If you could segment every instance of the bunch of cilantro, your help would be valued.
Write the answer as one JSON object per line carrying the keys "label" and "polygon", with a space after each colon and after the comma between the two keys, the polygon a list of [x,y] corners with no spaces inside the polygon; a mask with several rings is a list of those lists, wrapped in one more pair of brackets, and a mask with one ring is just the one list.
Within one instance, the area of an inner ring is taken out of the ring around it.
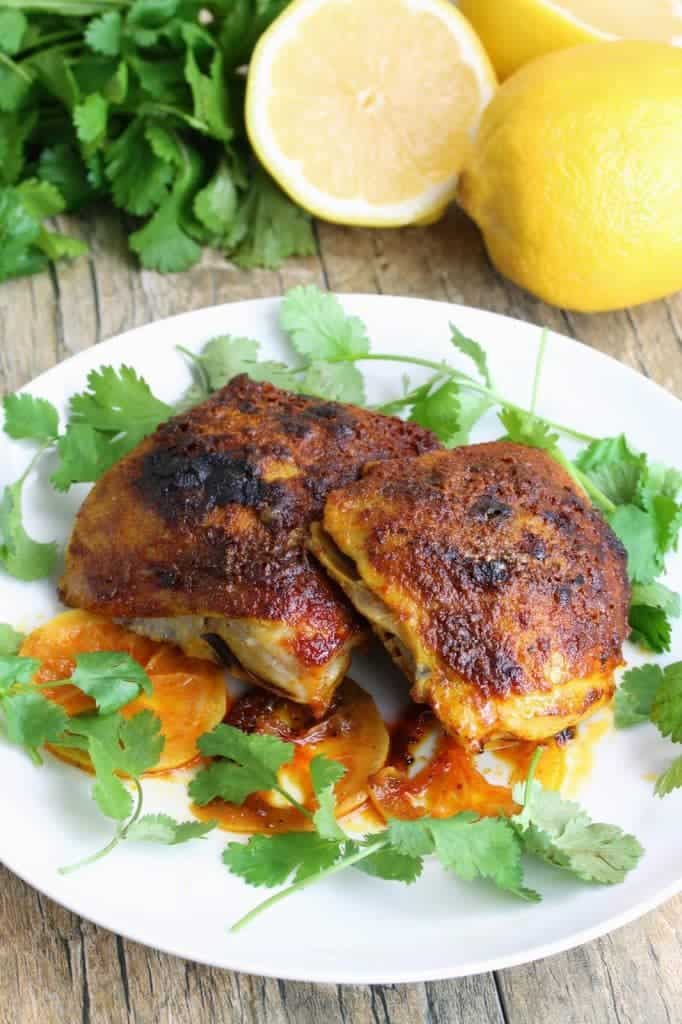
{"label": "bunch of cilantro", "polygon": [[[373,353],[365,325],[358,317],[346,315],[336,297],[309,285],[292,289],[282,301],[280,322],[295,354],[291,364],[259,359],[259,342],[246,337],[222,336],[208,342],[199,355],[181,348],[194,369],[194,384],[174,409],[158,400],[132,369],[105,367],[88,375],[88,390],[71,398],[68,423],[60,433],[57,411],[47,402],[24,393],[4,398],[5,430],[12,438],[29,440],[40,445],[36,458],[47,449],[56,450],[57,464],[50,481],[59,490],[67,490],[73,483],[93,481],[172,413],[193,406],[241,372],[292,391],[360,405],[367,405],[361,363],[379,361],[430,372],[427,380],[413,387],[405,377],[401,396],[376,408],[383,413],[406,416],[433,431],[447,447],[467,443],[474,425],[489,411],[495,408],[507,439],[545,450],[562,464],[604,514],[627,550],[632,592],[630,619],[633,641],[658,654],[670,649],[672,619],[680,615],[680,598],[661,581],[667,554],[676,548],[682,523],[682,473],[651,460],[632,446],[624,435],[600,439],[542,417],[536,412],[547,334],[541,335],[528,410],[510,401],[494,386],[483,347],[451,325],[452,348],[469,359],[475,371],[472,375],[447,363],[410,356]],[[49,574],[57,555],[54,545],[37,543],[26,534],[21,515],[21,490],[32,463],[18,481],[6,487],[0,503],[0,561],[10,573],[22,579],[37,579]],[[571,460],[559,445],[562,434],[583,447]]]}
{"label": "bunch of cilantro", "polygon": [[[125,718],[121,710],[142,693],[152,693],[152,683],[143,668],[127,654],[119,652],[95,652],[78,655],[74,674],[66,681],[41,683],[36,681],[40,660],[18,655],[23,637],[8,625],[0,624],[0,728],[11,742],[24,749],[37,766],[42,764],[40,750],[46,743],[77,750],[87,755],[95,776],[91,795],[102,814],[116,822],[115,832],[106,846],[76,864],[59,869],[64,874],[104,857],[123,840],[150,840],[172,845],[201,837],[216,827],[214,822],[178,822],[164,814],[142,815],[143,795],[140,777],[158,764],[165,743],[159,718],[147,709]],[[75,686],[95,701],[95,711],[72,716],[44,695],[43,689],[67,684]]]}
{"label": "bunch of cilantro", "polygon": [[254,158],[243,126],[244,70],[258,37],[284,8],[288,0],[122,0],[4,0],[0,10],[0,280],[41,271],[50,260],[81,255],[87,248],[81,241],[45,229],[44,220],[64,211],[78,211],[96,202],[109,201],[130,217],[130,246],[145,267],[166,272],[185,270],[200,260],[202,244],[218,247],[242,267],[277,267],[286,257],[315,251],[310,218],[278,189]]}
{"label": "bunch of cilantro", "polygon": [[201,752],[214,760],[196,775],[188,790],[196,804],[204,805],[217,798],[240,804],[252,793],[274,789],[309,819],[309,830],[267,836],[254,834],[246,843],[230,842],[223,852],[223,862],[230,871],[254,887],[274,888],[291,883],[258,905],[231,927],[236,932],[265,910],[289,896],[329,876],[351,868],[380,879],[413,884],[422,873],[425,857],[434,855],[444,868],[464,880],[484,879],[522,900],[539,901],[541,895],[523,885],[523,855],[541,859],[588,883],[616,884],[637,864],[643,852],[638,841],[615,826],[593,822],[579,806],[542,787],[533,777],[541,749],[537,751],[526,782],[516,785],[512,794],[520,809],[516,815],[480,818],[468,810],[448,818],[389,819],[385,830],[359,840],[343,832],[336,817],[335,785],[345,774],[344,766],[319,754],[310,761],[309,772],[317,808],[314,812],[304,807],[279,782],[278,771],[293,759],[295,746],[270,735],[248,735],[227,724],[221,724],[198,741]]}

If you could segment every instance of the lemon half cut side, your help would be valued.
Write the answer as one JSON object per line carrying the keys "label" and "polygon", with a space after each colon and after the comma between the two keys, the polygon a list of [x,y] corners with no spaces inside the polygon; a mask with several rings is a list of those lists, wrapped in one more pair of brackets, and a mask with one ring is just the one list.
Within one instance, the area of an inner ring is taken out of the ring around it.
{"label": "lemon half cut side", "polygon": [[682,0],[459,0],[459,6],[479,35],[499,76],[505,78],[529,61],[548,52],[583,43],[603,40],[634,39],[654,41],[682,46]]}
{"label": "lemon half cut side", "polygon": [[458,173],[468,154],[482,113],[497,86],[493,69],[476,35],[462,14],[445,0],[294,0],[263,35],[255,50],[249,70],[246,101],[246,120],[249,137],[258,157],[282,188],[303,207],[325,220],[369,226],[399,226],[432,216],[454,197]]}

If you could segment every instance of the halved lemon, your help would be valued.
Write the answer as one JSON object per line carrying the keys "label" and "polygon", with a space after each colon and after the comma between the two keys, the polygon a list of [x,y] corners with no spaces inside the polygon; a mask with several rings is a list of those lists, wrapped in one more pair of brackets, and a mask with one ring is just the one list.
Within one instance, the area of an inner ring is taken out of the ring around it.
{"label": "halved lemon", "polygon": [[678,0],[459,0],[459,7],[471,22],[482,40],[499,76],[505,78],[526,62],[548,52],[590,41],[624,39],[650,40],[682,45],[682,3]]}
{"label": "halved lemon", "polygon": [[268,29],[257,45],[250,65],[246,101],[246,123],[252,145],[271,175],[300,205],[322,218],[341,223],[374,226],[398,226],[433,216],[454,196],[458,173],[469,151],[482,112],[497,86],[494,73],[480,42],[465,18],[446,0],[295,0]]}

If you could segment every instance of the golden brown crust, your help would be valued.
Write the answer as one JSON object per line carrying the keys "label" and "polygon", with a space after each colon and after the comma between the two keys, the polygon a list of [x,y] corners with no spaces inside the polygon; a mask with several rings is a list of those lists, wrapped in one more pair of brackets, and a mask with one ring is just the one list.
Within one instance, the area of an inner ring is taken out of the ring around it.
{"label": "golden brown crust", "polygon": [[65,603],[125,619],[199,614],[286,622],[297,627],[294,652],[303,664],[324,665],[359,627],[343,597],[305,550],[303,540],[308,523],[320,514],[328,491],[356,479],[365,462],[400,456],[412,456],[438,446],[434,436],[417,426],[356,408],[291,394],[241,375],[197,408],[168,421],[102,477],[81,507],[69,546],[61,592]]}
{"label": "golden brown crust", "polygon": [[[454,691],[446,682],[454,679],[461,698],[465,696],[477,721],[468,732],[484,731],[486,715],[494,734],[495,706],[520,694],[527,698],[522,713],[575,720],[613,691],[612,671],[621,661],[621,646],[628,633],[629,588],[624,549],[605,521],[581,495],[566,472],[545,453],[504,441],[426,454],[420,458],[381,464],[370,469],[363,479],[331,494],[325,508],[324,529],[343,553],[354,560],[364,582],[395,616],[403,640],[408,639],[416,662],[414,697],[432,703],[444,721],[449,717],[446,705]],[[581,679],[570,700],[558,687]],[[549,694],[556,687],[553,698],[539,703],[534,695]]]}

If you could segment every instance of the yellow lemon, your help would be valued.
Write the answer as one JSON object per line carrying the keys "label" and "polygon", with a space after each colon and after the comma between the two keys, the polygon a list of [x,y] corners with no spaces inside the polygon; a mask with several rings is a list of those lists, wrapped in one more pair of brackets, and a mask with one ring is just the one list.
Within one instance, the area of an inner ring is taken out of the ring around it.
{"label": "yellow lemon", "polygon": [[246,121],[250,140],[261,161],[285,191],[310,212],[334,222],[372,226],[394,226],[434,217],[454,195],[458,172],[469,150],[483,110],[497,85],[490,62],[469,23],[447,0],[294,0],[259,40],[249,70],[246,103]]}
{"label": "yellow lemon", "polygon": [[459,7],[471,22],[482,40],[499,76],[505,78],[528,61],[551,51],[595,40],[639,39],[682,44],[682,6],[678,0],[551,0],[459,0]]}
{"label": "yellow lemon", "polygon": [[559,51],[531,62],[504,83],[485,112],[474,151],[460,175],[458,201],[481,228],[490,257],[502,273],[549,303],[583,311],[604,311],[653,300],[682,288],[682,50],[664,44],[625,41],[590,44]]}

